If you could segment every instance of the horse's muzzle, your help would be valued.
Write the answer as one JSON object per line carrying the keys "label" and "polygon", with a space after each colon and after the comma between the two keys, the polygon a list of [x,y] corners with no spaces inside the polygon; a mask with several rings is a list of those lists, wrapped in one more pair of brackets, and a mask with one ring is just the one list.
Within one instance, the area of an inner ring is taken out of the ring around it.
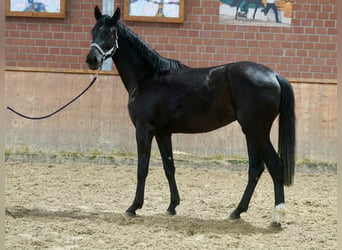
{"label": "horse's muzzle", "polygon": [[100,61],[99,58],[93,51],[90,51],[86,58],[86,62],[88,66],[91,70],[96,70],[100,68],[102,63],[100,58]]}

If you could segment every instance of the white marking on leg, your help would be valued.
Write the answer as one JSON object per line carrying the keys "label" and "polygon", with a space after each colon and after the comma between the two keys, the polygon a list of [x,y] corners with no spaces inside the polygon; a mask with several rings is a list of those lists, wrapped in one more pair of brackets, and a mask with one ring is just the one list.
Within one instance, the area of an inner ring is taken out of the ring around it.
{"label": "white marking on leg", "polygon": [[278,224],[280,223],[280,219],[281,215],[285,215],[285,205],[284,203],[280,203],[282,204],[277,204],[279,205],[275,206],[274,214],[274,218],[273,221]]}

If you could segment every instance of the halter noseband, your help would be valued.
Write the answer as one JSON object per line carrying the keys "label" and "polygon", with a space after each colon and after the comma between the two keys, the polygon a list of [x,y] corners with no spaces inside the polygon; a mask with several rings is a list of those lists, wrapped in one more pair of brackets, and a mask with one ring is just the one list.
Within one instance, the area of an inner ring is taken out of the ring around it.
{"label": "halter noseband", "polygon": [[105,52],[102,49],[97,43],[92,43],[90,46],[90,48],[94,47],[95,48],[99,51],[102,57],[102,61],[103,61],[114,55],[115,51],[119,48],[118,43],[118,38],[117,31],[115,35],[115,40],[114,44],[112,48]]}

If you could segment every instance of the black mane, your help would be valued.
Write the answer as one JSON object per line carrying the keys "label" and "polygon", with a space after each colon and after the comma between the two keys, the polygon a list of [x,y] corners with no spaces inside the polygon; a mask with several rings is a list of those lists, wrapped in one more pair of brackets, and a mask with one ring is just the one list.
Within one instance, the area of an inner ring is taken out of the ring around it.
{"label": "black mane", "polygon": [[176,71],[181,68],[188,67],[176,60],[170,59],[165,58],[160,55],[153,49],[148,46],[144,41],[139,38],[139,36],[132,31],[122,23],[118,22],[117,24],[118,30],[118,36],[125,38],[132,43],[134,47],[137,47],[140,52],[141,56],[145,58],[147,62],[151,65],[154,70],[159,73],[166,73],[172,71]]}

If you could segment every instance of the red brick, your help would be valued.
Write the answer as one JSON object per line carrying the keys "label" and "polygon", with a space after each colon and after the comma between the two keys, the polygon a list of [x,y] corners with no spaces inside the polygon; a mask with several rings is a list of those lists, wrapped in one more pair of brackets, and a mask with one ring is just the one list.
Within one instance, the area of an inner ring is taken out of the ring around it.
{"label": "red brick", "polygon": [[322,12],[332,12],[333,10],[333,6],[331,5],[325,5],[323,6],[322,7]]}
{"label": "red brick", "polygon": [[271,48],[263,48],[262,51],[262,55],[273,55],[273,49]]}
{"label": "red brick", "polygon": [[329,13],[325,13],[321,12],[322,13],[318,13],[318,19],[324,20],[329,18]]}
{"label": "red brick", "polygon": [[292,64],[299,65],[301,65],[303,62],[303,58],[299,57],[293,57],[291,61],[292,61]]}
{"label": "red brick", "polygon": [[206,16],[204,15],[200,17],[200,21],[203,22],[211,22],[211,17],[210,16]]}
{"label": "red brick", "polygon": [[215,47],[206,47],[206,48],[205,52],[208,53],[215,53]]}
{"label": "red brick", "polygon": [[219,62],[215,64],[219,65],[217,64],[222,64],[222,63],[224,60],[225,55],[221,54],[214,54],[214,60]]}
{"label": "red brick", "polygon": [[193,14],[202,15],[206,13],[203,13],[203,8],[201,8],[193,7],[192,10],[192,11]]}
{"label": "red brick", "polygon": [[27,46],[35,46],[36,44],[36,40],[30,39],[26,39],[28,40],[23,40],[26,47]]}
{"label": "red brick", "polygon": [[238,51],[238,53],[242,55],[246,55],[250,54],[250,49],[248,48],[239,48]]}
{"label": "red brick", "polygon": [[329,43],[331,44],[326,44],[326,48],[327,50],[336,51],[336,43]]}
{"label": "red brick", "polygon": [[204,39],[203,40],[203,45],[204,45],[208,46],[213,47],[215,40],[208,38]]}
{"label": "red brick", "polygon": [[203,39],[199,38],[192,38],[191,41],[192,44],[195,45],[202,45],[203,43]]}
{"label": "red brick", "polygon": [[337,33],[337,29],[335,28],[329,28],[328,31],[328,35],[330,35],[336,37]]}
{"label": "red brick", "polygon": [[196,46],[192,45],[187,45],[187,52],[189,52],[193,53],[197,51],[197,50]]}
{"label": "red brick", "polygon": [[53,39],[53,35],[55,35],[51,32],[42,32],[42,35],[43,39]]}
{"label": "red brick", "polygon": [[41,54],[47,54],[49,51],[50,50],[46,47],[41,46],[40,48],[39,46],[38,53]]}
{"label": "red brick", "polygon": [[[218,20],[218,13],[219,1],[207,0],[200,0],[186,3],[184,24],[151,23],[141,22],[126,22],[140,37],[164,56],[175,58],[185,63],[198,66],[222,64],[236,60],[251,60],[267,64],[288,76],[329,78],[336,77],[336,4],[337,0],[300,0],[293,4],[293,14],[291,27],[266,27],[242,25],[230,25],[220,24]],[[93,14],[94,2],[89,0],[67,2],[67,17],[63,19],[20,18],[16,17],[7,18],[5,23],[6,51],[6,58],[12,59],[5,62],[7,66],[17,66],[24,65],[32,67],[52,67],[87,68],[84,62],[84,57],[88,51],[91,40],[90,32],[95,22]],[[24,57],[17,63],[12,60],[19,54],[30,55],[30,59],[36,57],[37,61],[23,61]],[[316,58],[324,59],[324,65],[318,65]],[[56,53],[50,55],[46,55],[47,50]],[[120,1],[116,5],[123,7]],[[311,73],[313,67],[317,72]]]}
{"label": "red brick", "polygon": [[64,34],[66,33],[59,32],[55,32],[53,36],[54,39],[65,39],[65,38]]}
{"label": "red brick", "polygon": [[312,42],[307,42],[309,43],[304,43],[303,48],[306,50],[310,50],[314,49],[314,43]]}
{"label": "red brick", "polygon": [[314,4],[310,6],[310,11],[313,12],[321,12],[321,5],[314,5]]}
{"label": "red brick", "polygon": [[280,62],[280,58],[279,57],[275,57],[273,56],[269,58],[269,62],[273,64],[278,64]]}
{"label": "red brick", "polygon": [[306,12],[301,12],[299,11],[295,13],[295,18],[302,19],[304,19],[306,15]]}
{"label": "red brick", "polygon": [[312,73],[311,72],[305,73],[305,72],[301,74],[300,78],[305,78],[312,79],[313,77],[312,78]]}
{"label": "red brick", "polygon": [[317,50],[313,50],[309,51],[309,57],[313,58],[312,59],[319,56],[319,51]]}
{"label": "red brick", "polygon": [[[313,26],[316,27],[323,27],[324,25],[324,21],[322,20],[313,20]],[[312,27],[312,31],[310,28],[310,33],[314,33],[314,29]],[[309,32],[309,28],[308,29],[307,27],[306,32]]]}
{"label": "red brick", "polygon": [[326,28],[327,27],[336,27],[336,21],[335,20],[331,21],[332,20],[326,20],[324,23]]}
{"label": "red brick", "polygon": [[319,43],[315,43],[315,50],[324,50],[325,48],[325,44]]}
{"label": "red brick", "polygon": [[312,19],[304,19],[301,21],[301,25],[304,26],[310,26],[311,27],[313,22]]}
{"label": "red brick", "polygon": [[24,61],[20,61],[16,63],[16,66],[19,67],[29,67],[30,66],[28,62]]}
{"label": "red brick", "polygon": [[60,54],[60,48],[50,48],[49,50],[49,54],[53,54],[58,55]]}
{"label": "red brick", "polygon": [[306,18],[314,20],[315,19],[317,19],[318,13],[314,12],[307,12],[306,14]]}
{"label": "red brick", "polygon": [[226,41],[222,39],[216,39],[214,43],[215,46],[222,46],[226,44]]}
{"label": "red brick", "polygon": [[319,42],[320,36],[316,35],[309,35],[308,37],[308,41],[313,42]]}
{"label": "red brick", "polygon": [[326,65],[331,66],[335,66],[336,64],[336,59],[329,59],[326,61]]}
{"label": "red brick", "polygon": [[293,48],[298,49],[302,49],[304,47],[302,42],[296,42],[294,43],[293,44]]}
{"label": "red brick", "polygon": [[48,49],[48,47],[46,47],[46,40],[36,40],[36,46],[42,47]]}
{"label": "red brick", "polygon": [[311,66],[310,71],[315,72],[320,72],[320,66]]}

